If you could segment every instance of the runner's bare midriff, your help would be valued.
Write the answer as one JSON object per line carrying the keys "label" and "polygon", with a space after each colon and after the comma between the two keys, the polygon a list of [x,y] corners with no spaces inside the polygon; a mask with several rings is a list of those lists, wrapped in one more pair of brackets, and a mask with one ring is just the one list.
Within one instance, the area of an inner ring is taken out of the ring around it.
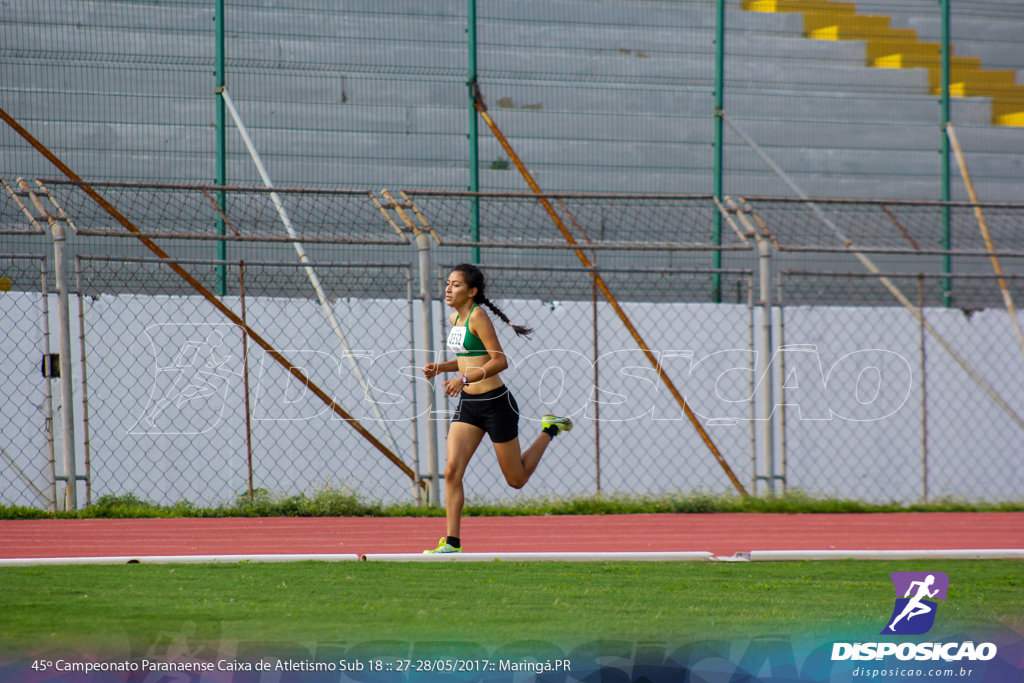
{"label": "runner's bare midriff", "polygon": [[477,381],[477,377],[481,374],[479,370],[473,370],[469,371],[470,368],[481,368],[492,358],[487,355],[481,356],[461,356],[457,357],[460,376],[468,376],[470,382],[463,390],[466,394],[475,395],[488,392],[503,386],[503,382],[500,375],[485,378],[481,381]]}

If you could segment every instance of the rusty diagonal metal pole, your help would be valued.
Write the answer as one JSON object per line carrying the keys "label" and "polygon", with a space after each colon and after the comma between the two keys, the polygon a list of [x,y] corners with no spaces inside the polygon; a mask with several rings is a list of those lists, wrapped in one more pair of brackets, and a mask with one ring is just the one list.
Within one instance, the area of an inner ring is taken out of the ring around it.
{"label": "rusty diagonal metal pole", "polygon": [[970,199],[974,205],[973,209],[990,258],[993,270],[997,277],[997,282],[1002,294],[1006,308],[1018,342],[1023,353],[1024,351],[1024,334],[1017,318],[1016,309],[1013,299],[1003,275],[1003,271],[986,221],[982,209],[978,204],[979,200],[966,164],[963,152],[952,124],[948,122],[945,124],[948,137],[953,147],[960,172]]}
{"label": "rusty diagonal metal pole", "polygon": [[[685,400],[665,373],[657,359],[647,346],[592,263],[580,248],[573,251],[584,266],[591,269],[592,275],[605,298],[609,302],[652,364],[661,379],[680,405],[702,439],[739,493],[745,498],[749,495],[719,451]],[[576,245],[576,241],[519,158],[505,137],[489,115],[478,87],[474,86],[474,106],[510,158],[533,192],[539,195],[538,199],[569,244]]]}
{"label": "rusty diagonal metal pole", "polygon": [[[172,260],[168,254],[149,238],[139,237],[140,242],[160,258],[168,260],[166,265],[183,279],[219,311],[245,332],[255,342],[297,379],[305,385],[319,398],[408,476],[415,481],[416,475],[412,470],[341,407],[300,370],[294,366],[267,341],[245,324],[239,316],[226,306],[187,271]],[[137,234],[141,231],[35,138],[4,110],[0,107],[0,117],[47,159],[52,163],[128,231]]]}

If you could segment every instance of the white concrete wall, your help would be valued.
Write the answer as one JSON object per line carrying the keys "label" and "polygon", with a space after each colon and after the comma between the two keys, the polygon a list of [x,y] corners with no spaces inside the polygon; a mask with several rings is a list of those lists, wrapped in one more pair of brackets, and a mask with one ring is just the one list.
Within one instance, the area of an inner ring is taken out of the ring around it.
{"label": "white concrete wall", "polygon": [[[228,501],[246,489],[247,459],[240,333],[196,297],[104,296],[86,303],[94,495],[130,493],[165,504],[185,499],[201,505]],[[917,501],[923,488],[921,355],[916,321],[901,308],[797,307],[786,309],[788,484],[814,494],[878,501]],[[505,486],[486,438],[467,474],[467,495],[491,499],[593,493],[595,486],[592,305],[588,302],[516,301],[501,303],[511,318],[537,328],[531,341],[499,333],[514,366],[504,374],[521,407],[520,436],[527,443],[537,434],[540,414],[571,414],[577,427],[555,441],[531,482],[519,493]],[[730,490],[729,482],[608,305],[598,303],[601,485],[605,492],[653,493]],[[350,486],[369,499],[411,500],[409,480],[261,351],[250,349],[254,471],[257,486],[292,494],[329,484]],[[683,390],[737,476],[749,487],[751,474],[751,386],[751,360],[750,313],[745,305],[677,304],[625,304],[625,308],[679,389]],[[978,500],[1016,500],[1024,488],[1019,428],[930,338],[926,345],[928,494]],[[402,458],[414,467],[411,385],[423,356],[410,365],[408,308],[406,301],[338,300],[335,306],[379,401]],[[249,298],[249,321],[379,438],[384,435],[321,311],[310,301]],[[928,318],[1018,413],[1024,412],[1021,361],[1005,312],[987,309],[968,318],[956,310],[928,310]],[[4,337],[4,422],[35,421],[33,429],[3,429],[4,450],[27,469],[41,465],[38,415],[18,417],[25,401],[11,387],[33,382],[38,372],[30,329]],[[424,382],[416,379],[421,473],[426,471]],[[6,473],[0,498],[5,503],[38,504]],[[0,294],[5,320],[17,320],[29,294]],[[781,407],[776,409],[776,470],[782,471]],[[775,401],[780,403],[779,356],[775,360]]]}

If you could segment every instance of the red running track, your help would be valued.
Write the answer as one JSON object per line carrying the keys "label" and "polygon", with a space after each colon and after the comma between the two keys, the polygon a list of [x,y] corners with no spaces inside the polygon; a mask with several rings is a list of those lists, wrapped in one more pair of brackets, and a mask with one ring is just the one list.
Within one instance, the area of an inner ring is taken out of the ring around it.
{"label": "red running track", "polygon": [[[807,514],[663,514],[464,518],[461,533],[466,552],[506,552],[707,551],[721,556],[754,550],[856,550],[989,549],[1024,548],[1024,512],[992,513]],[[227,519],[39,520],[0,521],[0,558],[266,554],[317,554],[416,553],[434,546],[446,530],[443,518],[231,518]]]}

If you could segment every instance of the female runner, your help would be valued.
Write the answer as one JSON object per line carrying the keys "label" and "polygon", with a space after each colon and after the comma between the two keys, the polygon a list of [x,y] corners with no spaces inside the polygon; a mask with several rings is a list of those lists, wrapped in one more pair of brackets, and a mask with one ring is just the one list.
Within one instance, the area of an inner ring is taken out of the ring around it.
{"label": "female runner", "polygon": [[455,312],[448,317],[452,327],[447,339],[447,347],[457,355],[457,360],[425,365],[421,370],[428,379],[445,372],[457,371],[459,376],[444,382],[446,395],[461,397],[448,432],[445,476],[447,536],[440,539],[437,547],[424,553],[462,553],[460,534],[461,514],[465,499],[463,477],[467,466],[485,433],[491,437],[502,472],[508,484],[517,489],[522,488],[533,473],[553,437],[573,427],[570,418],[547,415],[542,418],[542,432],[526,451],[522,453],[518,435],[518,408],[515,400],[499,375],[508,365],[491,320],[479,305],[486,306],[518,335],[529,335],[533,330],[512,324],[504,313],[486,297],[484,275],[480,269],[470,264],[460,264],[453,269],[446,282],[445,301]]}

